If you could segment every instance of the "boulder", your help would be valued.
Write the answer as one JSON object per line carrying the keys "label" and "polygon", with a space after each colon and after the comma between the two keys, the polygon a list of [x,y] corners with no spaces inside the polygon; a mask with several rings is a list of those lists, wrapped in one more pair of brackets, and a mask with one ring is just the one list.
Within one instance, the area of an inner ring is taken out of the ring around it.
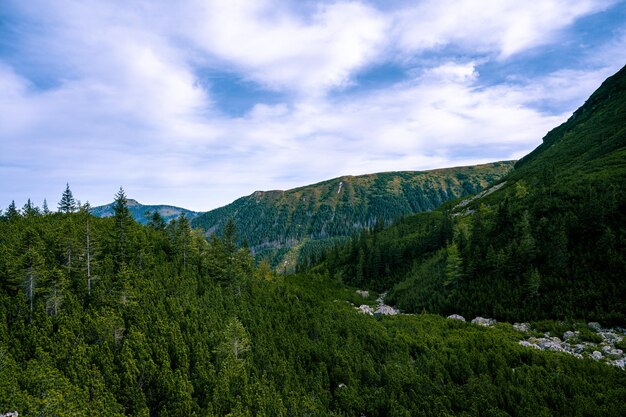
{"label": "boulder", "polygon": [[572,331],[566,331],[563,335],[563,339],[566,340],[567,340],[576,336],[576,335],[577,334]]}
{"label": "boulder", "polygon": [[542,350],[545,350],[559,352],[563,352],[564,350],[560,343],[559,342],[547,339],[541,339],[538,345]]}
{"label": "boulder", "polygon": [[537,349],[541,349],[537,344],[531,343],[527,341],[523,340],[518,342],[521,346],[527,347],[531,347]]}
{"label": "boulder", "polygon": [[362,297],[363,298],[368,298],[369,296],[369,291],[365,290],[356,290],[356,293]]}
{"label": "boulder", "polygon": [[619,359],[621,360],[615,360],[610,362],[611,364],[620,368],[623,370],[624,370],[626,366],[626,361],[623,359]]}
{"label": "boulder", "polygon": [[588,327],[596,331],[600,331],[602,329],[599,323],[597,322],[591,322],[587,323]]}
{"label": "boulder", "polygon": [[530,325],[529,323],[514,323],[513,326],[514,329],[525,333],[529,332],[531,330]]}
{"label": "boulder", "polygon": [[496,320],[494,319],[479,317],[477,317],[471,321],[471,323],[479,325],[486,327],[496,324]]}
{"label": "boulder", "polygon": [[599,334],[606,342],[613,343],[620,341],[621,337],[617,334],[613,332],[608,331],[606,332],[599,332]]}
{"label": "boulder", "polygon": [[457,314],[453,314],[446,317],[449,319],[459,320],[464,322],[467,320],[462,316]]}
{"label": "boulder", "polygon": [[365,305],[360,305],[357,309],[360,313],[369,315],[373,315],[374,313],[374,312],[373,308],[368,305],[363,304]]}
{"label": "boulder", "polygon": [[396,315],[400,312],[398,310],[390,306],[386,305],[380,305],[376,310],[374,313],[375,316],[388,315]]}
{"label": "boulder", "polygon": [[601,352],[597,351],[593,351],[592,356],[591,354],[592,359],[597,360],[601,360],[603,357]]}

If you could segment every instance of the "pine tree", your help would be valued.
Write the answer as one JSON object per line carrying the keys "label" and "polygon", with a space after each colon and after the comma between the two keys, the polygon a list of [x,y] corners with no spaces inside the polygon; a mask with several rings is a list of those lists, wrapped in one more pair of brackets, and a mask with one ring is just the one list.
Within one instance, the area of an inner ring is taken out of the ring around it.
{"label": "pine tree", "polygon": [[225,224],[222,237],[222,241],[228,255],[232,255],[236,251],[237,247],[236,241],[237,235],[237,229],[234,221],[232,217],[230,217]]}
{"label": "pine tree", "polygon": [[46,199],[43,200],[42,211],[44,215],[50,214],[50,211],[48,206],[47,201]]}
{"label": "pine tree", "polygon": [[18,209],[17,211],[16,206],[14,201],[13,199],[11,203],[9,206],[6,211],[5,215],[8,220],[12,220],[20,215]]}
{"label": "pine tree", "polygon": [[[158,211],[155,210],[150,216],[150,220],[148,221],[147,226],[153,229],[161,231],[165,229],[166,225],[165,221]],[[150,215],[147,211],[146,216]]]}
{"label": "pine tree", "polygon": [[116,194],[113,207],[114,213],[114,219],[115,225],[113,230],[115,243],[117,261],[119,266],[125,261],[127,256],[128,235],[128,229],[133,220],[129,210],[125,193],[121,186],[119,190]]}
{"label": "pine tree", "polygon": [[65,213],[71,213],[76,211],[77,207],[76,202],[69,187],[69,183],[66,183],[66,190],[63,192],[61,200],[58,204],[58,208],[60,212]]}
{"label": "pine tree", "polygon": [[35,216],[40,214],[39,208],[33,205],[33,204],[30,198],[29,198],[26,203],[23,207],[22,212],[26,217],[30,217]]}
{"label": "pine tree", "polygon": [[87,284],[88,294],[91,295],[92,284],[93,276],[92,272],[93,270],[92,263],[93,265],[93,249],[94,241],[92,237],[90,225],[90,221],[91,217],[90,212],[90,206],[88,202],[85,205],[81,206],[80,213],[85,219],[86,226],[85,239],[85,244],[83,247],[83,255],[85,259],[86,263]]}
{"label": "pine tree", "polygon": [[444,284],[447,287],[457,287],[462,276],[462,259],[460,255],[458,247],[456,243],[452,243],[446,247],[445,279]]}
{"label": "pine tree", "polygon": [[188,266],[187,265],[187,259],[189,255],[191,248],[191,241],[192,243],[191,234],[191,228],[190,223],[188,219],[183,212],[181,213],[177,221],[177,232],[176,234],[177,248],[182,257],[184,267]]}

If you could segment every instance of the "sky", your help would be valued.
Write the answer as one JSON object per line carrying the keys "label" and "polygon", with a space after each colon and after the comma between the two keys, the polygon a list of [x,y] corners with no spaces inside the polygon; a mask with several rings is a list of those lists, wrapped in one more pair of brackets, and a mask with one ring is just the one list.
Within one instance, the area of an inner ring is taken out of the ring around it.
{"label": "sky", "polygon": [[626,0],[416,0],[326,1],[304,0],[0,0],[0,210],[14,201],[20,208],[29,198],[40,207],[44,199],[55,209],[67,182],[76,198],[93,206],[111,202],[119,187],[142,204],[169,204],[204,212],[259,190],[288,189],[344,175],[403,170],[422,170],[520,158],[540,144],[545,133],[565,120],[609,76],[626,64]]}

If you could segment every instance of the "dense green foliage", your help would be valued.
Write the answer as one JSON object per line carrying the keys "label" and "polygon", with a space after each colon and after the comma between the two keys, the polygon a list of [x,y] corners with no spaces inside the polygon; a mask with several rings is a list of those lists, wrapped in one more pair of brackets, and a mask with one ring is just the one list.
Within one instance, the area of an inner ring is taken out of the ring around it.
{"label": "dense green foliage", "polygon": [[404,310],[418,312],[457,313],[469,316],[484,315],[511,321],[550,319],[591,319],[610,324],[624,324],[626,318],[626,164],[626,68],[608,79],[566,123],[547,134],[542,145],[518,163],[501,188],[488,195],[458,203],[445,204],[437,212],[403,220],[387,230],[366,234],[348,245],[328,251],[319,269],[325,269],[351,283],[381,290],[395,285],[388,298]]}
{"label": "dense green foliage", "polygon": [[387,224],[405,215],[433,210],[444,202],[480,191],[509,172],[513,165],[512,160],[490,164],[417,172],[391,172],[354,177],[348,176],[286,191],[255,192],[224,207],[204,213],[192,220],[193,226],[201,228],[209,233],[220,233],[227,219],[232,218],[255,254],[271,260],[273,264],[290,264],[293,268],[296,259],[306,258],[318,252],[321,247],[331,245],[337,237],[349,237],[358,231],[374,227],[376,223],[382,221]]}
{"label": "dense green foliage", "polygon": [[250,252],[237,246],[234,222],[228,225],[222,237],[205,241],[202,235],[191,230],[184,215],[167,225],[157,220],[144,227],[131,220],[122,189],[116,196],[114,217],[97,219],[86,212],[41,215],[38,210],[0,219],[0,412],[16,410],[23,416],[122,416],[205,416],[220,415],[294,416],[525,415],[589,415],[620,416],[626,414],[626,372],[602,364],[523,348],[515,343],[519,335],[506,324],[491,330],[430,315],[375,318],[357,313],[347,300],[357,303],[363,299],[354,292],[321,275],[276,277],[265,264],[255,268]]}

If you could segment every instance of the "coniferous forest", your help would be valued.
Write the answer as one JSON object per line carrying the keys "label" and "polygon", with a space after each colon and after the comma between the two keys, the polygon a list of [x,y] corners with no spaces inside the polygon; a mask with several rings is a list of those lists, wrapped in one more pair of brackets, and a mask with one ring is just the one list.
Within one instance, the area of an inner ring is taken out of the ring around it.
{"label": "coniferous forest", "polygon": [[[567,122],[549,133],[538,149],[517,163],[514,171],[493,187],[473,197],[447,202],[435,211],[402,218],[387,228],[383,221],[362,234],[301,259],[296,275],[276,274],[267,262],[257,263],[233,220],[226,223],[219,237],[193,229],[184,214],[168,223],[156,213],[145,226],[133,221],[123,188],[117,192],[111,218],[95,218],[87,205],[78,206],[68,184],[55,213],[28,202],[20,209],[11,203],[0,220],[0,413],[16,410],[23,416],[425,416],[626,415],[626,371],[598,360],[520,346],[520,331],[509,323],[528,320],[538,332],[580,322],[597,321],[606,326],[624,326],[626,314],[626,118],[626,68],[617,74],[607,80]],[[390,290],[386,300],[408,314],[372,316],[358,313],[354,306],[376,303],[377,293]],[[444,317],[452,313],[491,317],[504,322],[488,328]],[[600,336],[585,328],[580,335],[591,340]]]}
{"label": "coniferous forest", "polygon": [[20,415],[88,416],[337,415],[399,416],[406,415],[623,415],[626,411],[626,372],[594,361],[525,348],[517,344],[518,334],[510,325],[487,329],[430,314],[376,318],[357,313],[350,303],[361,303],[361,296],[326,275],[313,273],[290,276],[276,276],[266,265],[256,266],[248,249],[237,246],[237,232],[231,222],[221,238],[208,239],[191,230],[184,216],[166,225],[157,216],[145,227],[130,218],[122,189],[116,196],[115,216],[101,220],[88,214],[88,208],[61,204],[59,213],[43,213],[34,206],[6,214],[0,224],[1,315],[0,403],[5,411],[19,410]]}

